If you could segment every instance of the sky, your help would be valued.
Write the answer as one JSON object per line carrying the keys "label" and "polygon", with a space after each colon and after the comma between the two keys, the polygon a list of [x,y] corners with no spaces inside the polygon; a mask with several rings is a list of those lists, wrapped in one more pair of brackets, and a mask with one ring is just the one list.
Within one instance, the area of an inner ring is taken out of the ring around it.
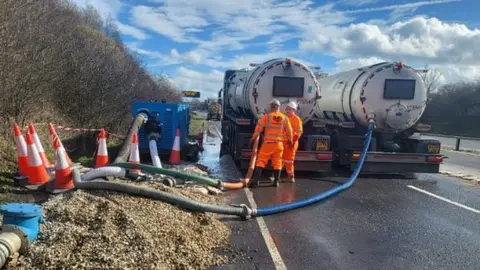
{"label": "sky", "polygon": [[115,20],[124,42],[131,51],[140,55],[150,74],[166,74],[180,90],[201,91],[201,97],[215,97],[222,86],[224,72],[228,69],[247,68],[250,63],[261,63],[274,58],[290,57],[311,66],[319,66],[322,72],[332,74],[384,61],[399,61],[416,68],[436,68],[442,73],[441,82],[448,83],[480,79],[480,18],[476,15],[480,9],[480,0],[340,0],[332,1],[308,0],[95,0],[72,0],[82,7],[93,5],[105,19],[109,16]]}

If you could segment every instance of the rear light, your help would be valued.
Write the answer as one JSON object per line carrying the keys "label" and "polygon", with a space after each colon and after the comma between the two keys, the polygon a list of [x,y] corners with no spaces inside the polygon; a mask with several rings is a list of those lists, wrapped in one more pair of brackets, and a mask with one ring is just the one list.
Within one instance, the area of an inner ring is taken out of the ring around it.
{"label": "rear light", "polygon": [[250,119],[237,119],[236,122],[237,125],[250,125]]}
{"label": "rear light", "polygon": [[240,153],[241,158],[250,158],[252,156],[252,152],[248,151],[249,152],[243,151],[241,151],[241,155]]}
{"label": "rear light", "polygon": [[325,153],[323,154],[317,154],[316,157],[317,160],[332,160],[333,156],[332,153]]}
{"label": "rear light", "polygon": [[427,162],[430,163],[439,163],[443,162],[444,156],[440,155],[436,155],[434,156],[428,156],[427,158]]}
{"label": "rear light", "polygon": [[416,130],[422,132],[426,132],[431,130],[431,125],[425,124],[417,124],[416,126]]}

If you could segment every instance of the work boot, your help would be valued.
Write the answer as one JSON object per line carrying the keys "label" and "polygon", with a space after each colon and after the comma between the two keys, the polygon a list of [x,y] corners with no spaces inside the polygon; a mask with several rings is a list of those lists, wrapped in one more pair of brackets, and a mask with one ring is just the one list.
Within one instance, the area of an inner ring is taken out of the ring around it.
{"label": "work boot", "polygon": [[287,180],[285,182],[291,183],[295,183],[295,179],[294,176],[288,176]]}
{"label": "work boot", "polygon": [[279,185],[280,180],[281,170],[274,170],[274,179],[273,186],[278,187]]}
{"label": "work boot", "polygon": [[249,187],[253,187],[251,188],[258,187],[260,185],[260,181],[263,170],[263,168],[257,167],[256,167],[254,172],[253,179],[251,179]]}

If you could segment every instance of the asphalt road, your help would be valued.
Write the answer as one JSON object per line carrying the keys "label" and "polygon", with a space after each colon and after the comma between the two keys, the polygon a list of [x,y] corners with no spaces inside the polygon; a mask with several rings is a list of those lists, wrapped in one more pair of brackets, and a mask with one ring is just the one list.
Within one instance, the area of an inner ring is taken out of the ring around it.
{"label": "asphalt road", "polygon": [[[477,269],[480,264],[478,253],[480,249],[480,186],[472,186],[462,180],[438,174],[418,174],[414,179],[396,178],[377,178],[361,176],[351,188],[334,197],[314,205],[284,213],[243,221],[233,218],[224,219],[232,226],[232,242],[237,253],[231,253],[231,264],[216,269],[298,269]],[[310,174],[297,176],[296,184],[282,184],[277,188],[272,187],[251,189],[253,196],[249,198],[250,190],[228,191],[227,198],[233,203],[253,203],[261,207],[307,198],[324,191],[344,181],[345,177],[322,178]],[[232,167],[231,161],[226,156],[219,161],[215,145],[207,145],[208,154],[204,157],[203,162],[218,169],[213,170],[219,178],[230,179],[238,178],[239,174]],[[474,156],[455,153],[450,155],[450,161],[464,164]],[[476,166],[477,160],[468,166]]]}

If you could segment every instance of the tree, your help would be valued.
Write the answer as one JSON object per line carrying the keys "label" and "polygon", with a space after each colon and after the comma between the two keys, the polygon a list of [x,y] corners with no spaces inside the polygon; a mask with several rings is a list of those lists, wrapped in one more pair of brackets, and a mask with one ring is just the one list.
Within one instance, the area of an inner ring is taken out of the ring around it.
{"label": "tree", "polygon": [[424,68],[429,71],[420,74],[427,88],[427,92],[429,95],[437,91],[441,85],[442,74],[437,68],[429,69],[427,64]]}

